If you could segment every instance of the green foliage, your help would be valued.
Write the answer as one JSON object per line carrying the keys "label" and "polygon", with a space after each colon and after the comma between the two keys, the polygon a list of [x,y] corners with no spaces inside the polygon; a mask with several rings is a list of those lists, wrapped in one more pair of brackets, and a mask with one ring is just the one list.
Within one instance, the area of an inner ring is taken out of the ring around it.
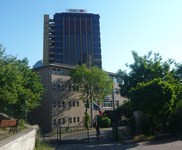
{"label": "green foliage", "polygon": [[[131,102],[129,101],[125,101],[123,104],[116,108],[116,112],[117,116],[122,117],[120,116],[124,116],[127,120],[130,119],[131,115],[132,115],[132,111]],[[118,118],[119,117],[115,118],[118,119]]]}
{"label": "green foliage", "polygon": [[[87,68],[86,65],[82,65],[80,66],[76,66],[76,67],[73,71],[72,69],[71,76],[72,80],[76,88],[77,86],[82,94],[82,99],[88,104],[89,102],[98,101],[102,101],[105,97],[106,96],[111,93],[113,84],[112,80],[108,75],[108,74],[101,69],[95,66],[90,68]],[[87,108],[86,111],[87,113]]]}
{"label": "green foliage", "polygon": [[[174,62],[174,61],[170,59],[166,61],[162,61],[162,57],[157,53],[152,54],[150,51],[147,55],[140,56],[135,52],[133,50],[132,54],[134,59],[134,63],[126,66],[131,70],[128,74],[126,71],[118,70],[118,80],[120,83],[120,92],[122,96],[128,97],[130,101],[128,106],[132,111],[137,110],[141,110],[145,113],[149,114],[152,118],[152,123],[153,129],[157,124],[161,124],[162,128],[167,128],[167,127],[171,113],[172,112],[172,116],[177,112],[174,113],[175,106],[182,98],[182,64],[178,64]],[[175,66],[171,69],[172,64]]]}
{"label": "green foliage", "polygon": [[111,123],[111,119],[110,118],[106,116],[102,116],[99,120],[99,123],[100,127],[104,128],[109,127],[110,127]]}
{"label": "green foliage", "polygon": [[154,80],[144,83],[138,83],[136,87],[131,89],[130,92],[130,99],[131,103],[135,110],[141,110],[146,113],[148,113],[156,117],[162,115],[168,115],[170,111],[171,111],[174,104],[175,94],[174,90],[172,85],[167,82],[163,81],[161,80],[163,79],[154,79]]}
{"label": "green foliage", "polygon": [[18,130],[22,130],[26,129],[26,124],[25,120],[21,119],[19,120],[18,121]]}
{"label": "green foliage", "polygon": [[179,100],[176,104],[175,109],[174,109],[170,118],[169,124],[169,128],[172,133],[174,133],[181,134],[182,132],[182,120],[181,122],[182,118],[182,100]]}
{"label": "green foliage", "polygon": [[0,110],[5,113],[9,114],[11,116],[18,118],[26,119],[26,116],[29,111],[39,105],[41,96],[43,93],[43,86],[40,81],[40,78],[37,73],[33,72],[29,67],[27,58],[20,60],[12,56],[8,56],[5,54],[5,50],[1,45],[0,48]]}
{"label": "green foliage", "polygon": [[120,91],[122,96],[124,96],[128,97],[130,89],[135,87],[138,83],[143,82],[148,82],[156,78],[160,78],[164,80],[168,80],[171,75],[173,75],[173,70],[171,70],[170,66],[173,62],[170,58],[168,61],[162,62],[162,58],[158,53],[154,53],[153,58],[152,56],[152,52],[150,52],[146,55],[142,56],[138,56],[138,54],[134,51],[132,51],[132,54],[134,59],[134,63],[126,66],[131,70],[129,73],[126,73],[126,71],[119,70],[118,73],[118,79],[120,82]]}
{"label": "green foliage", "polygon": [[[156,123],[157,121],[159,125],[161,123],[163,128],[166,128],[168,118],[174,106],[175,94],[173,87],[172,85],[167,82],[161,80],[163,79],[155,79],[151,81],[144,83],[138,83],[138,85],[134,88],[131,89],[130,94],[130,99],[132,106],[135,110],[140,110],[147,114],[150,114],[155,121]],[[146,119],[145,121],[142,128],[143,128],[144,134],[148,134],[150,126],[150,121],[149,123]],[[154,125],[154,123],[151,122],[151,125]],[[152,127],[155,128],[155,127],[156,126]]]}
{"label": "green foliage", "polygon": [[34,150],[51,150],[56,149],[50,145],[51,144],[44,142],[46,141],[41,140],[40,135],[40,129],[38,129],[37,132],[36,137],[35,146]]}
{"label": "green foliage", "polygon": [[84,124],[87,129],[89,129],[90,125],[90,117],[88,113],[85,113]]}

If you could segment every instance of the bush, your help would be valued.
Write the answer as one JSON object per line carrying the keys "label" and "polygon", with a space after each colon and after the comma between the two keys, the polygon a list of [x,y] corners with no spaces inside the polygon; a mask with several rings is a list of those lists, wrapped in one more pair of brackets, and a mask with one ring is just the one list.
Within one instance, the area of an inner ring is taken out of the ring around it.
{"label": "bush", "polygon": [[41,140],[40,129],[38,129],[37,132],[35,146],[34,150],[53,150],[54,149],[50,144],[45,142],[46,141]]}
{"label": "bush", "polygon": [[169,124],[169,128],[171,133],[182,133],[182,120],[181,122],[182,118],[182,101],[179,101],[176,105],[176,107],[172,114],[170,118]]}
{"label": "bush", "polygon": [[111,123],[111,119],[110,118],[106,116],[103,116],[99,119],[100,127],[105,128],[106,127],[110,127]]}
{"label": "bush", "polygon": [[22,119],[21,118],[18,122],[18,130],[22,130],[26,128],[26,121]]}

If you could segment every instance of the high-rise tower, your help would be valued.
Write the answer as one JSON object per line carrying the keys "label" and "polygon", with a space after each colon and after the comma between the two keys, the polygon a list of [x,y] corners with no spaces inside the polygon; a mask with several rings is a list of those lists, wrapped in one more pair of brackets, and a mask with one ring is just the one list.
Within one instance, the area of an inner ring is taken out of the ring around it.
{"label": "high-rise tower", "polygon": [[82,64],[84,63],[90,66],[95,65],[101,68],[102,66],[101,52],[100,35],[100,29],[99,20],[100,18],[98,14],[87,13],[87,10],[70,9],[63,13],[56,13],[52,19],[49,18],[49,15],[44,15],[44,41],[43,60],[43,64],[46,65],[50,63],[70,64],[71,65]]}

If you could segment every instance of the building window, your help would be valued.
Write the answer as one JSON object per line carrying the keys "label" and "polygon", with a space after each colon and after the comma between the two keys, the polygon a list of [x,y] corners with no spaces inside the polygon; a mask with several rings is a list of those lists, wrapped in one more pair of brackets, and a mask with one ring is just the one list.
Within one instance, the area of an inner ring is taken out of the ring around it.
{"label": "building window", "polygon": [[73,107],[75,107],[75,101],[73,101]]}
{"label": "building window", "polygon": [[78,116],[77,118],[77,122],[80,122],[80,118]]}
{"label": "building window", "polygon": [[65,124],[65,118],[62,118],[62,123]]}
{"label": "building window", "polygon": [[73,117],[73,122],[76,122],[76,117]]}
{"label": "building window", "polygon": [[69,107],[71,107],[71,101],[69,101]]}
{"label": "building window", "polygon": [[114,93],[118,95],[119,95],[119,89],[115,88],[117,89],[114,89]]}
{"label": "building window", "polygon": [[56,69],[54,67],[53,69],[53,74],[57,73],[56,72]]}
{"label": "building window", "polygon": [[69,91],[71,91],[71,85],[69,85]]}
{"label": "building window", "polygon": [[106,96],[105,99],[106,101],[110,100],[110,96]]}
{"label": "building window", "polygon": [[60,101],[58,101],[58,105],[59,109],[61,106],[60,105]]}
{"label": "building window", "polygon": [[112,106],[112,102],[110,101],[104,101],[103,103],[103,107],[107,108],[111,108]]}
{"label": "building window", "polygon": [[57,89],[56,88],[56,87],[53,83],[53,90]]}
{"label": "building window", "polygon": [[56,106],[56,102],[54,101],[52,105],[53,105],[53,108],[57,107]]}
{"label": "building window", "polygon": [[62,107],[65,107],[65,102],[63,100],[62,105]]}
{"label": "building window", "polygon": [[79,107],[79,101],[77,101],[77,107]]}
{"label": "building window", "polygon": [[58,74],[60,74],[60,69],[57,69]]}
{"label": "building window", "polygon": [[72,118],[70,116],[69,121],[69,123],[72,123]]}
{"label": "building window", "polygon": [[53,125],[56,125],[56,119],[53,119]]}
{"label": "building window", "polygon": [[58,121],[58,125],[62,124],[61,123],[61,119],[59,117]]}
{"label": "building window", "polygon": [[58,83],[57,88],[57,90],[60,90],[60,86],[61,87]]}
{"label": "building window", "polygon": [[118,107],[119,105],[119,101],[115,101],[115,106]]}
{"label": "building window", "polygon": [[64,75],[64,70],[62,68],[61,74]]}

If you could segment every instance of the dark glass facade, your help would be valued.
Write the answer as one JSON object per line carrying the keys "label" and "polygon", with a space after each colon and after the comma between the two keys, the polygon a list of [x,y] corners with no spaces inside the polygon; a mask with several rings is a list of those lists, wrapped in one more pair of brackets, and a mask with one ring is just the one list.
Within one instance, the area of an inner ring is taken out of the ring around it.
{"label": "dark glass facade", "polygon": [[101,68],[102,68],[101,50],[100,33],[99,16],[98,14],[82,13],[56,13],[53,18],[54,26],[48,28],[54,30],[54,32],[50,34],[53,35],[49,40],[52,40],[51,46],[53,46],[53,48],[49,49],[49,63],[60,63],[74,65],[78,64],[82,64],[84,63],[90,66],[96,65],[97,66]]}

